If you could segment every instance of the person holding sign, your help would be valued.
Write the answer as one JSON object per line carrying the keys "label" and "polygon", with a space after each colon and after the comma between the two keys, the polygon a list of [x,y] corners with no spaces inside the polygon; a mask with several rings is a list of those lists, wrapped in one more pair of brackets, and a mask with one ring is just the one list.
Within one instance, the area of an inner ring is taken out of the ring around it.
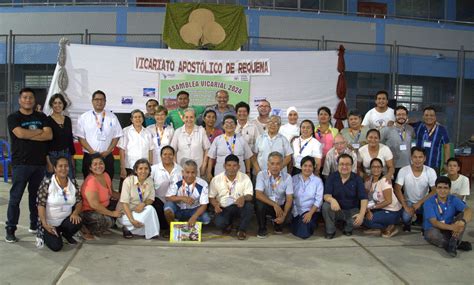
{"label": "person holding sign", "polygon": [[268,157],[268,171],[260,171],[257,176],[256,185],[256,210],[258,225],[258,229],[257,238],[266,238],[268,235],[266,227],[266,216],[269,215],[273,218],[274,232],[276,234],[282,234],[285,220],[291,209],[293,200],[293,190],[292,177],[286,172],[282,172],[283,160],[283,156],[278,152],[271,152]]}
{"label": "person holding sign", "polygon": [[133,169],[134,174],[127,177],[124,181],[119,203],[117,209],[122,209],[125,214],[117,220],[123,227],[122,229],[124,238],[133,238],[133,234],[143,236],[143,234],[147,240],[159,236],[160,224],[156,211],[152,205],[155,198],[155,193],[153,181],[150,177],[151,166],[147,159],[140,159],[135,162]]}
{"label": "person holding sign", "polygon": [[153,152],[153,159],[152,164],[155,165],[161,162],[161,149],[165,146],[170,145],[171,141],[174,134],[174,130],[172,126],[166,124],[166,118],[168,111],[165,106],[159,105],[161,106],[157,106],[154,117],[156,123],[148,126],[147,129],[151,134],[152,138],[152,141],[154,145]]}
{"label": "person holding sign", "polygon": [[82,197],[75,180],[71,180],[68,176],[69,170],[69,158],[62,156],[58,156],[53,162],[53,166],[54,172],[51,178],[45,177],[40,186],[38,192],[38,211],[40,222],[40,227],[37,235],[43,240],[47,247],[54,251],[59,251],[63,246],[62,236],[66,239],[69,244],[77,244],[77,241],[72,236],[79,231],[82,225],[80,216],[79,215],[82,209]]}
{"label": "person holding sign", "polygon": [[236,134],[235,132],[237,120],[233,115],[226,115],[223,120],[223,126],[225,133],[217,137],[211,145],[207,156],[210,158],[208,165],[207,172],[208,181],[211,181],[213,176],[212,171],[212,167],[215,162],[215,175],[224,172],[224,161],[227,155],[232,154],[236,155],[239,159],[239,161],[244,161],[245,163],[240,165],[240,171],[249,175],[250,175],[250,167],[251,163],[250,159],[253,155],[252,151],[245,140],[240,134]]}
{"label": "person holding sign", "polygon": [[189,93],[185,91],[180,91],[177,95],[177,100],[178,108],[169,112],[168,117],[169,121],[172,123],[173,127],[175,130],[181,127],[185,124],[184,120],[185,112],[186,109],[191,108],[195,111],[195,118],[200,117],[203,112],[205,111],[205,107],[203,106],[189,106]]}
{"label": "person holding sign", "polygon": [[84,152],[82,170],[84,180],[89,173],[89,168],[91,164],[91,155],[98,152],[104,158],[105,164],[105,170],[112,180],[114,176],[114,157],[112,153],[119,140],[123,135],[122,129],[118,119],[113,112],[105,110],[106,100],[106,96],[103,91],[97,90],[92,94],[92,100],[93,110],[86,112],[79,117],[77,123],[76,135],[78,138]]}
{"label": "person holding sign", "polygon": [[301,162],[302,158],[306,156],[310,156],[314,158],[316,163],[315,168],[315,175],[319,176],[321,166],[322,152],[321,148],[321,144],[315,137],[314,128],[314,123],[310,120],[303,120],[300,125],[300,136],[292,141],[292,145],[293,151],[293,166],[292,175],[295,175],[301,173]]}
{"label": "person holding sign", "polygon": [[236,217],[240,217],[240,222],[237,233],[238,240],[246,240],[246,232],[251,220],[253,212],[253,206],[251,202],[253,199],[253,188],[252,183],[249,177],[243,173],[239,171],[239,159],[235,154],[230,154],[225,158],[224,167],[226,172],[219,174],[213,178],[210,184],[209,201],[213,206],[216,214],[215,221],[216,227],[222,230],[224,234],[230,234],[232,227],[232,222]]}
{"label": "person holding sign", "polygon": [[166,219],[168,223],[174,222],[176,218],[179,221],[187,221],[190,226],[194,226],[197,221],[201,222],[206,225],[210,223],[211,219],[206,211],[209,202],[208,191],[208,186],[207,182],[197,176],[198,168],[197,164],[192,160],[187,160],[184,164],[182,172],[182,179],[171,185],[166,194],[166,202],[164,206]]}
{"label": "person holding sign", "polygon": [[394,126],[389,126],[382,128],[381,133],[381,142],[389,147],[393,154],[394,164],[395,170],[394,175],[395,180],[398,173],[401,168],[405,166],[410,165],[410,151],[411,147],[415,145],[415,135],[413,127],[407,124],[408,122],[408,109],[403,106],[397,106],[395,110],[395,116],[396,118]]}
{"label": "person holding sign", "polygon": [[[418,122],[413,125],[415,131],[417,142],[416,140],[416,145],[424,149],[426,156],[426,160],[425,164],[435,170],[438,175],[445,163],[451,156],[449,143],[450,143],[449,137],[446,128],[437,122],[435,109],[429,106],[423,109],[423,122]],[[443,154],[444,161],[440,161]]]}
{"label": "person holding sign", "polygon": [[362,117],[361,113],[357,110],[351,110],[348,114],[348,121],[349,127],[341,130],[340,132],[346,140],[351,148],[358,153],[358,150],[367,143],[366,137],[369,130],[369,127],[361,125]]}

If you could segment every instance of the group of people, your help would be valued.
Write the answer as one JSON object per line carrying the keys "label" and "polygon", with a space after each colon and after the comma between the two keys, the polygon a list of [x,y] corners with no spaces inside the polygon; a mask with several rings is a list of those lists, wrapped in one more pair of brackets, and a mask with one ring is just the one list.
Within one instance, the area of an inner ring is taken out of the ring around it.
{"label": "group of people", "polygon": [[[348,127],[340,130],[332,126],[331,109],[323,106],[318,109],[317,125],[307,118],[298,123],[298,111],[294,106],[287,109],[288,124],[282,125],[281,116],[272,115],[270,101],[264,100],[257,105],[258,117],[249,120],[250,107],[246,102],[229,105],[229,94],[223,89],[216,93],[216,104],[209,106],[190,106],[189,93],[181,90],[177,95],[178,109],[169,111],[152,98],[146,104],[146,113],[136,109],[131,112],[131,125],[122,129],[116,115],[105,109],[107,95],[99,90],[92,94],[92,109],[78,117],[77,129],[73,132],[70,117],[63,115],[68,103],[61,94],[54,94],[49,101],[52,111],[50,116],[35,111],[34,91],[25,87],[19,94],[20,109],[8,117],[13,155],[13,181],[8,208],[5,241],[15,243],[21,197],[28,183],[30,218],[30,232],[37,233],[39,240],[54,251],[62,249],[63,236],[68,243],[75,243],[74,234],[80,230],[85,240],[108,233],[111,226],[121,224],[124,238],[140,235],[148,239],[168,234],[170,223],[177,220],[193,225],[197,222],[208,224],[214,219],[214,225],[226,234],[231,233],[235,218],[239,218],[237,238],[245,241],[248,227],[255,212],[258,226],[257,238],[268,237],[267,223],[270,216],[274,234],[281,234],[288,223],[294,236],[305,239],[312,236],[320,220],[324,221],[326,239],[333,239],[340,224],[344,235],[351,236],[355,227],[363,226],[366,234],[375,234],[388,238],[397,234],[400,220],[404,231],[410,231],[413,223],[422,224],[425,240],[444,249],[454,257],[458,249],[471,250],[471,244],[462,241],[462,235],[472,216],[464,201],[469,192],[469,179],[460,174],[460,161],[450,155],[449,138],[445,127],[437,122],[435,109],[427,106],[423,111],[423,121],[409,124],[407,107],[399,106],[394,110],[388,107],[388,93],[380,90],[376,95],[376,106],[363,117],[356,109],[348,112]],[[79,189],[75,179],[73,133],[78,138],[84,152],[82,167],[84,182]],[[120,151],[120,185],[118,191],[113,190],[114,160],[112,152],[117,146]]]}

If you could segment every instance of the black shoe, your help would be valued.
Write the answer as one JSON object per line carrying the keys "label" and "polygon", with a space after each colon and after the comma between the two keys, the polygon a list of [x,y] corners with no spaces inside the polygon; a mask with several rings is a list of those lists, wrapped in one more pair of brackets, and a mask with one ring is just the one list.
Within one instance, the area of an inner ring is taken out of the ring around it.
{"label": "black shoe", "polygon": [[335,237],[335,233],[331,233],[330,235],[330,233],[326,233],[325,236],[326,239],[333,239]]}
{"label": "black shoe", "polygon": [[274,233],[277,234],[283,234],[283,226],[280,224],[278,224],[274,223]]}
{"label": "black shoe", "polygon": [[403,231],[406,232],[411,232],[411,225],[404,225],[403,227]]}
{"label": "black shoe", "polygon": [[5,241],[8,243],[14,243],[18,241],[18,240],[15,235],[15,231],[13,230],[11,230],[7,229],[6,232]]}
{"label": "black shoe", "polygon": [[470,242],[466,241],[461,241],[459,245],[458,244],[457,249],[464,251],[470,251],[472,250],[472,246]]}
{"label": "black shoe", "polygon": [[346,236],[352,236],[352,231],[343,231],[343,234]]}
{"label": "black shoe", "polygon": [[457,255],[457,240],[451,238],[448,245],[446,249],[447,253],[452,257],[456,257]]}
{"label": "black shoe", "polygon": [[69,244],[74,245],[78,243],[77,240],[76,240],[72,237],[68,237],[64,236],[64,238]]}
{"label": "black shoe", "polygon": [[259,230],[257,234],[257,238],[264,239],[268,237],[268,232],[265,230]]}

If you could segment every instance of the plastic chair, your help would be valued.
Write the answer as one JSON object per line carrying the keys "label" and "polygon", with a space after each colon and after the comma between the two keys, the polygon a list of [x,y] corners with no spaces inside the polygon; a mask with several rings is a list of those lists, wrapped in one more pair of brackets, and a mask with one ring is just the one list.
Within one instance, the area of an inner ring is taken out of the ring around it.
{"label": "plastic chair", "polygon": [[[3,172],[4,182],[7,183],[8,181],[8,166],[11,162],[11,149],[10,145],[7,141],[3,140],[0,140],[0,162],[3,167]],[[5,147],[6,149],[6,154],[5,151]]]}

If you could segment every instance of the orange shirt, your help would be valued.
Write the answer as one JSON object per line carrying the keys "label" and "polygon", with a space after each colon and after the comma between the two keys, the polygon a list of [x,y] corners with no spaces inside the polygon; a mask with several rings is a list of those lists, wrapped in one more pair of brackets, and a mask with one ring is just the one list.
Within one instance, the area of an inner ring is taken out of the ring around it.
{"label": "orange shirt", "polygon": [[99,196],[99,201],[104,207],[108,207],[112,192],[111,185],[111,180],[108,174],[104,172],[104,176],[106,183],[107,187],[102,186],[93,174],[89,174],[86,179],[82,185],[81,190],[82,199],[83,199],[82,211],[93,211],[87,199],[86,194],[88,192],[97,192]]}

